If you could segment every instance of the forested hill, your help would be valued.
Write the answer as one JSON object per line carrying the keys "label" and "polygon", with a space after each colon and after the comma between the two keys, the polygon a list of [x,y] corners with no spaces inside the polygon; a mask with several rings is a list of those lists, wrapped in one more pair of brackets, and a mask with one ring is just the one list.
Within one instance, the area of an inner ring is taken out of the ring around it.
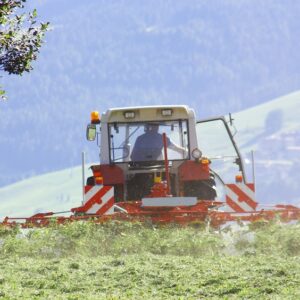
{"label": "forested hill", "polygon": [[3,77],[1,81],[8,93],[9,101],[0,105],[0,145],[1,149],[0,186],[32,175],[77,165],[80,160],[80,151],[89,150],[91,160],[96,159],[94,147],[88,148],[85,139],[85,128],[91,110],[97,109],[101,111],[112,106],[155,104],[188,104],[196,109],[198,116],[202,118],[241,110],[262,103],[300,88],[300,28],[299,24],[300,2],[292,0],[278,1],[270,0],[260,1],[256,0],[202,1],[195,0],[181,1],[156,0],[151,1],[104,1],[34,0],[29,5],[37,8],[41,18],[51,22],[53,29],[47,35],[46,41],[33,72],[20,78]]}

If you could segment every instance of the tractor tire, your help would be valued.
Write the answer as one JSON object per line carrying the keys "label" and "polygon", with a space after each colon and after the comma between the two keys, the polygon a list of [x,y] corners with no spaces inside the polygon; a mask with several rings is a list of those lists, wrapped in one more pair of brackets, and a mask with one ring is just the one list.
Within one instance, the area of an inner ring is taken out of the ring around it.
{"label": "tractor tire", "polygon": [[95,184],[95,180],[94,176],[91,176],[87,178],[86,185],[90,186],[94,186]]}
{"label": "tractor tire", "polygon": [[185,196],[196,197],[201,200],[215,200],[216,196],[217,196],[216,189],[216,185],[215,180],[213,174],[210,178],[210,179],[198,181],[190,181],[185,183],[184,186],[184,194]]}
{"label": "tractor tire", "polygon": [[140,200],[144,197],[150,194],[151,189],[153,184],[153,175],[151,174],[146,174],[140,173],[142,174],[135,174],[127,183],[127,199],[137,201],[135,200]]}

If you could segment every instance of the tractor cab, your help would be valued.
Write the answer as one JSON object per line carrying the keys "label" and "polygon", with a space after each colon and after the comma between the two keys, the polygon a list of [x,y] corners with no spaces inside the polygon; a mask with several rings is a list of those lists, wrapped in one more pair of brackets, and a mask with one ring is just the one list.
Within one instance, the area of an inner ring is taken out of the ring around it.
{"label": "tractor cab", "polygon": [[[219,144],[220,153],[226,151],[220,140],[226,137],[217,137],[215,133],[211,132],[219,121],[224,122],[224,128],[228,130],[226,139],[233,150],[232,156],[239,167],[239,171],[243,171],[240,157],[227,124],[222,118],[213,120],[196,122],[194,111],[188,107],[183,105],[173,106],[160,106],[117,108],[111,109],[101,114],[101,121],[98,113],[92,112],[91,121],[87,129],[87,140],[93,140],[97,137],[100,147],[100,164],[92,166],[93,176],[88,178],[87,185],[91,186],[101,184],[114,187],[115,201],[138,201],[153,194],[153,186],[168,182],[169,188],[168,194],[177,197],[195,197],[199,200],[214,200],[216,196],[216,174],[210,167],[212,160],[207,156],[212,153],[210,147],[205,144]],[[208,154],[202,155],[203,149]]]}

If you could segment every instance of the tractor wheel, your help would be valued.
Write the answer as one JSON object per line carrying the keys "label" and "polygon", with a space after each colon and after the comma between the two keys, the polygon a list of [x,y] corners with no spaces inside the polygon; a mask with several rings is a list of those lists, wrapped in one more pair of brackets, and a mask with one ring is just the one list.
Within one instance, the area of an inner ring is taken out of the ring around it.
{"label": "tractor wheel", "polygon": [[151,188],[153,184],[153,175],[151,174],[146,174],[140,173],[142,174],[135,174],[127,183],[127,199],[130,200],[140,200],[144,197],[150,194]]}
{"label": "tractor wheel", "polygon": [[89,177],[87,178],[86,185],[90,186],[94,186],[95,184],[95,180],[94,176]]}
{"label": "tractor wheel", "polygon": [[205,200],[213,200],[217,197],[216,190],[216,184],[213,176],[211,176],[211,178],[207,180],[196,181],[192,181],[185,183],[184,188],[184,195],[186,196],[197,197],[198,199]]}

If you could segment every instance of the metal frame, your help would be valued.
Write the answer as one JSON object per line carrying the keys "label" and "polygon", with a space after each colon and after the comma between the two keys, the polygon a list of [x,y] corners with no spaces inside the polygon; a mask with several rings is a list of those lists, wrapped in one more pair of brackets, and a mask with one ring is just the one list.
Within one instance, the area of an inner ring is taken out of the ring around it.
{"label": "metal frame", "polygon": [[244,183],[247,183],[246,175],[244,166],[241,154],[237,145],[232,134],[232,133],[224,116],[219,116],[221,117],[217,117],[200,120],[196,121],[196,125],[201,123],[217,121],[222,121],[229,136],[233,146],[237,154],[237,158],[239,159],[239,164],[242,174]]}

